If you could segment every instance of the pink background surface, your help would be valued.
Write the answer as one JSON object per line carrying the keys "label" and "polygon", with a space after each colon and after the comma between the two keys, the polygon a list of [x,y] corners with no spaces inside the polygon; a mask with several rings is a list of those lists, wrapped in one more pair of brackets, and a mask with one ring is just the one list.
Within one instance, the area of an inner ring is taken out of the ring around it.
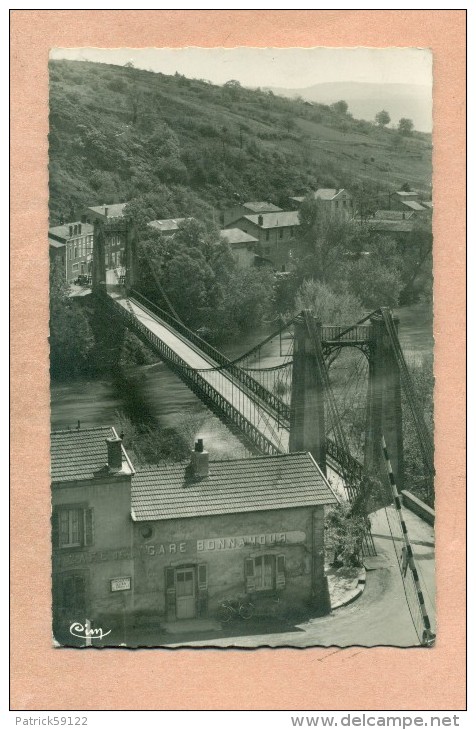
{"label": "pink background surface", "polygon": [[[465,124],[465,10],[317,10],[307,11],[249,10],[129,11],[17,10],[11,13],[12,96],[11,246],[12,464],[11,474],[12,710],[166,709],[461,710],[465,708]],[[89,651],[52,649],[50,629],[50,534],[48,334],[48,145],[48,54],[51,46],[152,47],[207,46],[399,46],[430,47],[434,54],[434,233],[435,302],[438,640],[434,649],[263,649],[245,652],[237,650],[117,650]]]}

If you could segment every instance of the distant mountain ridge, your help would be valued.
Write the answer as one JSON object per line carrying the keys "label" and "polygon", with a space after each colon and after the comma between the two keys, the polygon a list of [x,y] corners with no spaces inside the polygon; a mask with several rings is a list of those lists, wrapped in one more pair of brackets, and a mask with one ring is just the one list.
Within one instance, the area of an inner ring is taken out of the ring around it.
{"label": "distant mountain ridge", "polygon": [[348,104],[350,113],[356,118],[373,121],[377,113],[383,109],[387,110],[391,118],[391,125],[397,125],[400,118],[405,117],[412,119],[415,127],[418,131],[427,132],[432,132],[432,89],[423,85],[411,84],[389,84],[358,82],[324,82],[306,88],[294,89],[267,87],[275,94],[292,98],[299,96],[308,101],[329,105],[341,99],[345,100]]}

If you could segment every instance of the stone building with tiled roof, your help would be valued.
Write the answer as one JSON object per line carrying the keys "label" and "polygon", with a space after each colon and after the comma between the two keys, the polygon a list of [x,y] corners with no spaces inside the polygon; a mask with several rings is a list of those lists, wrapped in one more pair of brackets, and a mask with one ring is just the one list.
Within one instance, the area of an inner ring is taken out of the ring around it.
{"label": "stone building with tiled roof", "polygon": [[179,218],[155,220],[150,221],[148,225],[155,230],[159,231],[165,235],[169,236],[173,236],[178,230],[180,224],[184,222],[193,220],[193,218]]}
{"label": "stone building with tiled roof", "polygon": [[[319,188],[311,193],[315,200],[320,200],[323,215],[329,220],[342,221],[352,218],[354,214],[354,203],[352,195],[346,189],[326,188]],[[299,208],[307,197],[305,196],[290,197],[290,203],[292,207]]]}
{"label": "stone building with tiled roof", "polygon": [[121,632],[132,629],[145,616],[157,624],[215,616],[223,600],[245,597],[266,612],[268,603],[278,600],[283,611],[290,614],[308,608],[316,615],[329,611],[329,598],[324,569],[324,509],[338,500],[313,457],[307,452],[212,462],[199,439],[188,464],[163,465],[135,471],[114,428],[79,428],[51,434],[53,526],[53,583],[55,635],[63,643],[68,643],[68,628],[72,622],[85,618],[112,631],[120,644]]}
{"label": "stone building with tiled roof", "polygon": [[260,242],[257,251],[260,257],[272,263],[275,270],[280,271],[288,271],[290,264],[290,252],[300,223],[298,211],[280,211],[246,215],[225,228],[237,227],[255,238]]}
{"label": "stone building with tiled roof", "polygon": [[238,220],[245,215],[261,214],[271,212],[279,212],[283,209],[267,201],[248,201],[250,202],[241,203],[231,207],[224,211],[220,215],[220,223],[222,227],[227,227]]}
{"label": "stone building with tiled roof", "polygon": [[48,232],[50,260],[59,260],[67,283],[71,284],[81,275],[86,276],[91,274],[93,247],[93,226],[79,222],[74,222],[51,227]]}

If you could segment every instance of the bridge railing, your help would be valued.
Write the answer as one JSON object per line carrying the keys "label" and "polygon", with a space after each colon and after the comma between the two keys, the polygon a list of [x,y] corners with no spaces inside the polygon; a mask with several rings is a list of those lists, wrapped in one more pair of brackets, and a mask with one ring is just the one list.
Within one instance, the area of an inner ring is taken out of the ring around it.
{"label": "bridge railing", "polygon": [[146,343],[153,346],[158,353],[192,390],[212,407],[220,416],[225,417],[238,428],[253,445],[263,454],[279,454],[284,452],[269,439],[229,401],[214,388],[212,384],[203,377],[198,370],[192,368],[133,314],[122,306],[114,303],[114,299],[107,297],[107,301],[113,312],[127,322],[127,326]]}
{"label": "bridge railing", "polygon": [[325,342],[336,342],[336,341],[344,343],[349,342],[368,342],[370,337],[370,328],[364,325],[351,328],[341,325],[337,326],[327,325],[322,325],[322,340]]}
{"label": "bridge railing", "polygon": [[131,294],[133,298],[156,314],[161,319],[212,359],[219,365],[221,369],[226,371],[235,378],[250,392],[256,396],[264,403],[273,410],[279,420],[283,422],[290,422],[290,406],[283,401],[279,397],[271,392],[238,365],[234,365],[227,357],[178,320],[135,290],[131,290]]}

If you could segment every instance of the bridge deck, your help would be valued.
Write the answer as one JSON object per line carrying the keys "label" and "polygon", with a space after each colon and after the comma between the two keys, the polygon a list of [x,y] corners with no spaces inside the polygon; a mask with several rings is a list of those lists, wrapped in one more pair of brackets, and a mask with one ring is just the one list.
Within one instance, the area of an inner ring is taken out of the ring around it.
{"label": "bridge deck", "polygon": [[248,395],[245,388],[228,372],[221,370],[209,370],[219,365],[211,357],[201,351],[184,337],[170,328],[160,317],[132,298],[127,300],[117,287],[108,287],[108,293],[118,306],[122,307],[127,312],[133,312],[139,323],[143,325],[165,345],[171,349],[189,368],[201,371],[200,376],[221,396],[236,410],[251,423],[278,449],[283,452],[288,452],[289,433],[269,410],[257,400],[253,394]]}

